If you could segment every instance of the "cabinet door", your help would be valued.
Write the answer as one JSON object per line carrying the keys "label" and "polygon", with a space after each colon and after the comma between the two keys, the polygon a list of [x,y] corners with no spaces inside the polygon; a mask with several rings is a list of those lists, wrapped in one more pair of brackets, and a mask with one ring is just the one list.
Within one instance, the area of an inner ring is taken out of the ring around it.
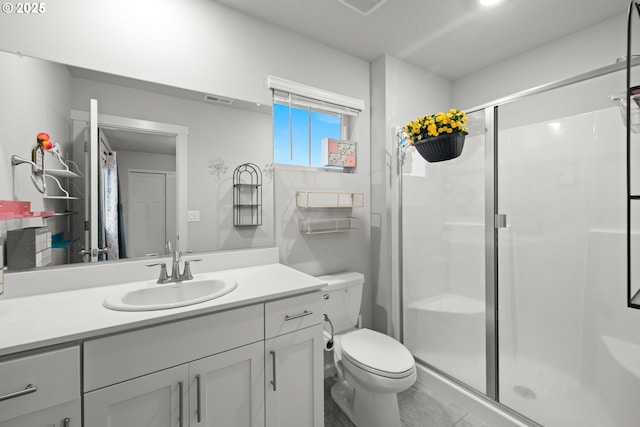
{"label": "cabinet door", "polygon": [[71,402],[38,411],[2,422],[0,422],[0,427],[49,427],[53,426],[58,427],[81,427],[81,409],[80,400],[78,399]]}
{"label": "cabinet door", "polygon": [[191,426],[222,427],[230,426],[237,427],[264,427],[264,343],[263,341],[231,350],[190,363],[190,414]]}
{"label": "cabinet door", "polygon": [[[80,399],[80,354],[79,347],[75,346],[44,353],[40,353],[5,361],[0,364],[0,426],[3,422]],[[34,427],[38,425],[34,423]]]}
{"label": "cabinet door", "polygon": [[185,364],[87,393],[84,396],[84,425],[90,427],[131,427],[135,426],[154,427],[185,427],[189,424],[186,415],[188,392],[187,388],[188,366]]}
{"label": "cabinet door", "polygon": [[265,349],[266,393],[266,427],[322,427],[324,422],[323,401],[323,375],[322,324],[310,327],[276,337],[266,341]]}

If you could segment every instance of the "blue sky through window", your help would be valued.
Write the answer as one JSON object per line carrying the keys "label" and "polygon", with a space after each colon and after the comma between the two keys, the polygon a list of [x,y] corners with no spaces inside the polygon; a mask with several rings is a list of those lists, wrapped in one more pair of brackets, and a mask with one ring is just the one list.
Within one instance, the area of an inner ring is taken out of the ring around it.
{"label": "blue sky through window", "polygon": [[[341,115],[291,107],[291,127],[289,121],[290,117],[288,105],[273,103],[274,140],[274,163],[318,167],[322,167],[322,155],[321,150],[323,138],[341,138]],[[309,158],[309,152],[311,148],[311,162]]]}

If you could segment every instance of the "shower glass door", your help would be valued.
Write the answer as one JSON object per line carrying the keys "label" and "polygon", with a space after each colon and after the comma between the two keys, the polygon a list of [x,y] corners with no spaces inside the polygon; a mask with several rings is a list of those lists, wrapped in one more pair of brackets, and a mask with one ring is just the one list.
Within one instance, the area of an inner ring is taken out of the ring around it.
{"label": "shower glass door", "polygon": [[469,115],[469,131],[461,157],[448,161],[428,164],[412,147],[406,150],[403,164],[402,189],[403,311],[404,315],[404,342],[416,358],[484,393],[486,389],[485,342],[485,177],[485,134],[484,111]]}
{"label": "shower glass door", "polygon": [[498,211],[507,216],[507,226],[498,232],[499,358],[499,401],[507,406],[545,426],[637,426],[638,418],[627,395],[638,396],[640,381],[622,366],[615,352],[622,349],[622,359],[630,348],[640,349],[639,335],[632,329],[626,302],[626,243],[625,130],[617,107],[609,101],[609,95],[624,91],[624,73],[617,73],[529,97],[498,107]]}

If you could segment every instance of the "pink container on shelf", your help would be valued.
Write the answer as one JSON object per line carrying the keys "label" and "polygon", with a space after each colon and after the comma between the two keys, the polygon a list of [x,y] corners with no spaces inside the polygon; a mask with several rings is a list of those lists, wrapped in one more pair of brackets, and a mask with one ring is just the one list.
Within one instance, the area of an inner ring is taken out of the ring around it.
{"label": "pink container on shelf", "polygon": [[22,218],[26,216],[31,216],[31,203],[27,201],[22,201],[0,200],[0,219],[9,219]]}

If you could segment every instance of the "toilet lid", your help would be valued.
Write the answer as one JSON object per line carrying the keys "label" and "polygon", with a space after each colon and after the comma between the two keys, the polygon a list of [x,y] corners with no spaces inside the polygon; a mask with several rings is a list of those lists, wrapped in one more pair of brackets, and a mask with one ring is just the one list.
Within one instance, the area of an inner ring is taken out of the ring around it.
{"label": "toilet lid", "polygon": [[416,365],[413,357],[406,347],[394,339],[384,334],[367,329],[360,329],[346,334],[339,340],[343,356],[349,359],[350,362],[363,369],[376,374],[393,378],[404,377],[410,374]]}

